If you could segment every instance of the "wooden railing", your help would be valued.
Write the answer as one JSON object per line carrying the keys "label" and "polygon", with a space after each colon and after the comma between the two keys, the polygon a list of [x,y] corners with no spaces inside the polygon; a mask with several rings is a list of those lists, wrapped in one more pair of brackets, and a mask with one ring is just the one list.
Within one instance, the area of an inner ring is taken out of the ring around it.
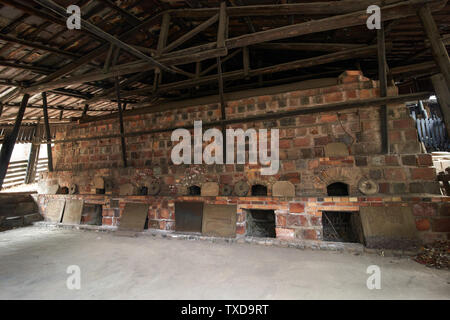
{"label": "wooden railing", "polygon": [[[4,181],[2,188],[4,189],[13,187],[24,184],[25,182],[27,172],[28,160],[23,160],[21,161],[14,161],[10,162]],[[35,179],[36,181],[40,173],[47,171],[47,167],[48,159],[47,158],[43,159],[39,159],[36,166],[35,175]]]}
{"label": "wooden railing", "polygon": [[8,188],[23,184],[25,180],[27,169],[28,162],[27,160],[24,160],[20,161],[11,161],[8,167],[7,173],[5,177],[4,182],[2,187],[4,188]]}
{"label": "wooden railing", "polygon": [[48,170],[48,159],[46,158],[44,159],[39,159],[36,166],[36,180],[37,180],[40,173],[45,172]]}

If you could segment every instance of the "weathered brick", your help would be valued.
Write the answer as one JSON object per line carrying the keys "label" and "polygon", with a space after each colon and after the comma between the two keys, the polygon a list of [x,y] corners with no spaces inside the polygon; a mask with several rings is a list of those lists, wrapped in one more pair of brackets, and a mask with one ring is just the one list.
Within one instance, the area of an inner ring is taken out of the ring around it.
{"label": "weathered brick", "polygon": [[437,211],[437,204],[433,203],[417,203],[413,205],[413,215],[418,216],[435,216]]}
{"label": "weathered brick", "polygon": [[291,148],[291,140],[289,139],[284,139],[279,141],[279,145],[281,149],[287,149]]}
{"label": "weathered brick", "polygon": [[394,155],[388,155],[386,156],[385,157],[385,161],[386,165],[391,166],[398,166],[399,164],[398,157]]}
{"label": "weathered brick", "polygon": [[450,216],[450,203],[443,203],[440,208],[439,213],[440,216]]}
{"label": "weathered brick", "polygon": [[318,238],[317,230],[315,229],[306,229],[302,230],[302,238],[306,240],[317,240]]}
{"label": "weathered brick", "polygon": [[385,167],[384,172],[385,179],[393,181],[404,181],[406,180],[406,176],[405,171],[401,168],[386,168]]}
{"label": "weathered brick", "polygon": [[292,226],[290,227],[297,226],[307,226],[307,220],[305,216],[301,215],[288,215],[287,218],[287,226]]}
{"label": "weathered brick", "polygon": [[433,166],[432,155],[430,154],[420,154],[418,155],[417,156],[417,162],[419,166]]}
{"label": "weathered brick", "polygon": [[289,209],[290,213],[304,213],[305,205],[302,203],[290,203]]}
{"label": "weathered brick", "polygon": [[392,192],[395,194],[402,194],[406,193],[406,184],[404,183],[393,183],[392,186]]}
{"label": "weathered brick", "polygon": [[411,171],[411,178],[414,180],[436,180],[436,172],[435,168],[412,168]]}
{"label": "weathered brick", "polygon": [[402,161],[403,165],[408,166],[416,166],[416,156],[414,155],[405,155],[407,156],[402,156]]}
{"label": "weathered brick", "polygon": [[303,138],[298,138],[294,139],[294,146],[297,147],[310,147],[312,142],[310,137],[301,137]]}
{"label": "weathered brick", "polygon": [[394,120],[393,122],[394,128],[399,129],[406,129],[412,127],[413,127],[413,122],[412,118],[410,119],[402,119]]}
{"label": "weathered brick", "polygon": [[325,94],[324,97],[326,103],[335,103],[339,102],[344,101],[344,96],[343,92],[339,91],[338,92],[330,93]]}
{"label": "weathered brick", "polygon": [[429,219],[425,218],[419,218],[421,219],[416,219],[415,224],[416,222],[416,229],[419,231],[426,231],[430,229],[431,225]]}
{"label": "weathered brick", "polygon": [[355,160],[356,166],[360,167],[363,166],[367,166],[368,162],[367,164],[367,157],[360,156],[356,156],[358,157],[355,157]]}
{"label": "weathered brick", "polygon": [[432,231],[437,232],[450,232],[450,218],[434,218],[432,222]]}
{"label": "weathered brick", "polygon": [[287,225],[287,219],[286,215],[277,214],[276,217],[276,225],[279,227],[286,227]]}
{"label": "weathered brick", "polygon": [[293,240],[295,237],[295,232],[293,229],[281,228],[276,228],[276,236],[278,239],[287,240]]}

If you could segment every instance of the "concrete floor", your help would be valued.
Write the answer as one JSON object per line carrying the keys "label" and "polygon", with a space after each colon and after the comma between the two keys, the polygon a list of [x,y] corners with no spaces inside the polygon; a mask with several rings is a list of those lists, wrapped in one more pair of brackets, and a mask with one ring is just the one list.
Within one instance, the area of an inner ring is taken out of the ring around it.
{"label": "concrete floor", "polygon": [[[244,244],[220,244],[203,241],[171,240],[143,236],[136,238],[118,237],[108,233],[30,227],[0,233],[0,299],[450,299],[450,271],[429,269],[407,258],[391,258],[374,255],[357,255],[344,253],[290,249]],[[366,284],[367,277],[366,270],[369,265],[378,265],[381,269],[381,290],[368,290]],[[67,290],[66,281],[69,276],[66,272],[69,265],[78,265],[81,269],[81,290]]]}

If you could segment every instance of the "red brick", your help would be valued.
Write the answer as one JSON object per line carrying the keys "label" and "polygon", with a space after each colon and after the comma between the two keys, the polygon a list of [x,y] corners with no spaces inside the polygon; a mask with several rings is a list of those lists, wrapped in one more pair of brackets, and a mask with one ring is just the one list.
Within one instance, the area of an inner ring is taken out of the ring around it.
{"label": "red brick", "polygon": [[408,119],[401,119],[397,120],[394,120],[393,123],[395,129],[404,129],[412,127],[412,120]]}
{"label": "red brick", "polygon": [[113,219],[110,217],[103,217],[102,221],[102,225],[109,225],[109,226],[113,225]]}
{"label": "red brick", "polygon": [[160,219],[169,219],[170,217],[170,213],[168,209],[161,209],[160,214]]}
{"label": "red brick", "polygon": [[289,139],[282,139],[284,140],[280,140],[279,145],[279,147],[283,149],[287,149],[291,148],[291,140]]}
{"label": "red brick", "polygon": [[432,231],[437,232],[450,232],[450,218],[436,218],[434,219],[433,220],[432,227]]}
{"label": "red brick", "polygon": [[311,138],[307,137],[303,137],[305,138],[298,138],[294,139],[294,146],[297,147],[306,147],[311,146]]}
{"label": "red brick", "polygon": [[288,215],[287,218],[287,226],[307,226],[307,220],[305,216],[299,215]]}
{"label": "red brick", "polygon": [[308,162],[308,169],[311,170],[317,168],[318,168],[320,163],[318,159],[315,159]]}
{"label": "red brick", "polygon": [[442,204],[440,209],[439,212],[440,216],[450,216],[450,203],[445,203],[443,204]]}
{"label": "red brick", "polygon": [[317,240],[317,231],[314,229],[306,229],[302,231],[302,235],[303,239],[308,240]]}
{"label": "red brick", "polygon": [[347,83],[358,82],[359,80],[359,76],[347,76],[340,78],[340,82],[343,83]]}
{"label": "red brick", "polygon": [[337,122],[338,120],[338,118],[336,114],[324,114],[326,115],[321,115],[319,118],[319,123],[324,123]]}
{"label": "red brick", "polygon": [[339,77],[339,78],[349,76],[361,76],[363,75],[362,71],[358,70],[346,70],[346,71],[342,73]]}
{"label": "red brick", "polygon": [[420,154],[418,155],[417,156],[417,162],[419,166],[433,166],[432,155],[430,154]]}
{"label": "red brick", "polygon": [[418,134],[416,129],[411,129],[407,130],[404,130],[404,134],[406,142],[407,141],[418,141]]}
{"label": "red brick", "polygon": [[413,215],[418,216],[435,216],[437,211],[437,204],[433,203],[417,203],[413,205]]}
{"label": "red brick", "polygon": [[435,168],[412,168],[411,171],[411,178],[414,180],[436,180],[437,177]]}
{"label": "red brick", "polygon": [[310,216],[311,225],[314,226],[322,226],[322,224],[321,217],[316,216],[312,216],[311,218]]}
{"label": "red brick", "polygon": [[300,125],[301,124],[309,125],[311,124],[315,124],[316,122],[317,117],[313,115],[302,115],[298,117]]}
{"label": "red brick", "polygon": [[355,99],[357,99],[358,98],[357,93],[357,91],[355,90],[348,90],[350,91],[346,91],[346,95],[348,100]]}
{"label": "red brick", "polygon": [[419,219],[416,219],[415,224],[416,222],[416,229],[419,231],[426,231],[430,229],[431,225],[429,219],[423,218]]}
{"label": "red brick", "polygon": [[295,233],[293,229],[280,228],[276,228],[276,237],[279,239],[289,240],[293,240],[295,237]]}
{"label": "red brick", "polygon": [[389,140],[392,142],[401,142],[401,132],[399,131],[390,131],[389,134]]}
{"label": "red brick", "polygon": [[331,142],[331,138],[329,136],[325,136],[323,137],[315,138],[314,140],[314,144],[317,146],[322,146],[326,145]]}
{"label": "red brick", "polygon": [[344,97],[343,92],[337,91],[339,92],[329,93],[324,95],[325,99],[325,100],[327,103],[331,103],[340,102],[344,100]]}
{"label": "red brick", "polygon": [[290,213],[304,213],[304,211],[305,205],[302,203],[290,203],[289,209]]}
{"label": "red brick", "polygon": [[389,166],[398,166],[399,164],[398,157],[394,155],[389,155],[385,156],[385,164]]}
{"label": "red brick", "polygon": [[406,179],[406,175],[403,169],[401,168],[385,168],[384,171],[384,175],[386,180],[395,181],[405,181]]}
{"label": "red brick", "polygon": [[368,99],[372,98],[372,90],[367,89],[364,89],[360,90],[359,94],[361,99]]}
{"label": "red brick", "polygon": [[390,185],[389,183],[379,183],[379,192],[383,194],[385,194],[389,193]]}
{"label": "red brick", "polygon": [[220,179],[220,183],[223,184],[232,184],[233,180],[233,176],[231,175],[221,175],[219,179]]}
{"label": "red brick", "polygon": [[295,162],[293,161],[283,161],[282,166],[283,170],[286,171],[295,171]]}
{"label": "red brick", "polygon": [[278,214],[276,216],[276,225],[280,227],[285,227],[287,226],[287,222],[286,215],[282,215]]}
{"label": "red brick", "polygon": [[283,180],[289,181],[290,182],[294,184],[297,184],[301,182],[300,173],[298,172],[291,172],[283,175]]}
{"label": "red brick", "polygon": [[240,235],[244,235],[246,231],[245,226],[246,225],[237,225],[236,229],[236,233]]}

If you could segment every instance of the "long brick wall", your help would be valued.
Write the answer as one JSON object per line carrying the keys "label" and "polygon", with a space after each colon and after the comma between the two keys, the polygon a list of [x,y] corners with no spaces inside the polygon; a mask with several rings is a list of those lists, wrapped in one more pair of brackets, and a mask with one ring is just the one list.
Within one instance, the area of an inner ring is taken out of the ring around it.
{"label": "long brick wall", "polygon": [[[113,138],[57,144],[54,149],[56,171],[43,178],[67,186],[75,182],[82,193],[91,193],[93,177],[100,176],[112,179],[116,194],[120,184],[131,183],[138,187],[150,181],[159,182],[162,187],[162,195],[186,195],[188,187],[193,184],[200,185],[209,181],[232,185],[243,179],[251,184],[265,184],[270,190],[273,183],[280,180],[291,181],[295,186],[297,196],[325,196],[328,183],[339,181],[349,184],[351,195],[362,195],[357,188],[357,182],[363,178],[371,179],[377,183],[381,194],[429,193],[438,195],[439,189],[430,155],[419,154],[420,149],[414,124],[404,105],[388,105],[388,124],[391,155],[379,155],[381,147],[379,108],[356,108],[339,112],[330,112],[233,125],[231,128],[280,129],[280,172],[273,176],[261,176],[258,165],[173,165],[170,156],[173,145],[170,139],[171,133],[150,134],[126,138],[129,168],[122,168],[121,152],[119,139]],[[249,98],[227,102],[226,115],[230,119],[311,107],[329,103],[371,98],[378,96],[377,82],[370,80],[357,71],[348,71],[337,79],[336,85]],[[220,119],[220,109],[218,104],[189,107],[183,109],[129,117],[125,118],[125,132],[163,128],[192,126],[195,120],[215,121]],[[116,119],[61,128],[57,133],[57,140],[117,134],[120,130]],[[348,150],[348,156],[328,157],[325,150],[327,145],[336,142],[344,144]],[[390,87],[389,94],[396,95],[396,87]]]}
{"label": "long brick wall", "polygon": [[45,217],[45,210],[49,200],[56,199],[82,199],[87,204],[102,205],[103,225],[117,226],[120,222],[126,202],[148,203],[149,228],[174,232],[176,228],[175,213],[175,202],[203,202],[207,204],[225,204],[237,206],[236,237],[242,237],[246,236],[246,210],[257,209],[274,210],[276,217],[276,232],[277,238],[289,241],[304,240],[323,240],[322,215],[323,211],[333,211],[358,212],[363,207],[385,207],[395,212],[400,207],[410,208],[417,231],[417,239],[425,243],[437,240],[448,240],[450,233],[450,197],[419,197],[407,196],[399,197],[393,196],[377,197],[313,197],[283,198],[275,199],[271,197],[200,197],[182,196],[178,197],[128,196],[118,197],[99,195],[40,195],[38,202],[41,211]]}
{"label": "long brick wall", "polygon": [[[277,238],[290,241],[323,239],[322,212],[329,211],[360,212],[362,207],[387,208],[378,214],[385,214],[387,222],[399,226],[399,207],[408,208],[408,222],[413,224],[414,237],[423,242],[450,238],[450,213],[449,198],[441,196],[431,155],[421,153],[416,130],[405,106],[401,104],[388,105],[389,154],[381,154],[380,107],[356,108],[335,112],[326,112],[232,125],[231,128],[280,129],[280,171],[274,176],[261,176],[259,165],[173,165],[170,157],[172,149],[171,132],[126,137],[129,168],[122,168],[120,141],[117,137],[56,144],[54,151],[55,172],[43,174],[43,183],[57,183],[62,186],[78,185],[79,195],[40,195],[39,204],[43,215],[49,199],[61,197],[83,199],[87,203],[96,203],[103,206],[103,225],[118,226],[126,202],[144,202],[149,204],[149,228],[172,232],[176,230],[175,203],[181,201],[200,201],[210,204],[237,204],[237,237],[246,235],[246,213],[252,209],[275,210]],[[324,104],[377,97],[379,93],[376,82],[366,78],[358,71],[347,71],[336,80],[334,85],[227,101],[226,119],[238,119],[246,117],[319,106]],[[219,104],[208,104],[124,118],[126,133],[138,131],[192,126],[195,120],[206,122],[217,121],[221,118]],[[260,184],[267,186],[268,197],[239,197],[235,194],[226,197],[221,193],[216,197],[187,197],[188,186],[196,185],[201,186],[207,182],[216,182],[222,187],[226,185],[233,186],[240,181],[246,181],[249,185]],[[117,119],[59,128],[56,140],[112,135],[120,132]],[[139,188],[154,181],[162,187],[158,197],[121,195],[120,186],[132,184],[136,195]],[[272,186],[279,181],[290,181],[295,187],[295,197],[281,198],[272,196]],[[335,182],[348,183],[350,197],[327,197],[327,186]],[[370,179],[378,185],[379,193],[373,196],[366,196],[357,188],[361,179]],[[111,182],[112,186],[107,195],[96,195],[94,180],[99,176]],[[328,145],[336,143],[346,146],[346,155],[329,156]],[[396,246],[402,239],[385,242],[375,237],[370,246]],[[391,87],[388,94],[397,95],[396,87]]]}

